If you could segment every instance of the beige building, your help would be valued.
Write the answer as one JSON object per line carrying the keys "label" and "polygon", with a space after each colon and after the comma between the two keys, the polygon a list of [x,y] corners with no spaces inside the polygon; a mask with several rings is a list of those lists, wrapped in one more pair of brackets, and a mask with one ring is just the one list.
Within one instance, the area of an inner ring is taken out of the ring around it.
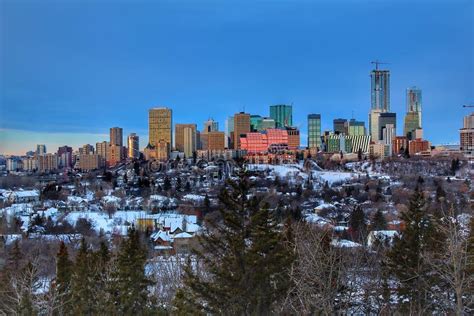
{"label": "beige building", "polygon": [[[196,124],[175,124],[175,148],[177,151],[184,152],[187,157],[191,157],[187,154],[190,152],[191,152],[195,151],[197,146],[197,139],[196,132],[197,128]],[[186,146],[188,150],[188,153],[185,150]],[[189,129],[186,131],[185,133],[185,129]]]}
{"label": "beige building", "polygon": [[385,153],[386,145],[382,143],[373,143],[369,145],[369,155],[375,158],[381,158],[381,159],[385,158]]}
{"label": "beige building", "polygon": [[236,149],[240,149],[240,137],[242,134],[246,134],[250,132],[250,114],[242,112],[241,112],[234,115],[234,148]]}
{"label": "beige building", "polygon": [[207,146],[206,150],[214,151],[217,150],[224,150],[225,148],[225,132],[213,131],[208,133],[207,134]]}
{"label": "beige building", "polygon": [[47,154],[40,155],[36,158],[38,158],[38,162],[37,163],[39,172],[44,172],[57,170],[58,168],[58,155],[56,154],[49,153]]}
{"label": "beige building", "polygon": [[37,169],[37,162],[38,162],[36,158],[32,157],[28,157],[23,159],[22,160],[23,166],[23,170],[28,171],[32,171]]}
{"label": "beige building", "polygon": [[158,145],[160,141],[165,141],[170,145],[167,147],[171,147],[172,141],[172,110],[165,107],[160,108],[153,108],[149,110],[149,143],[154,147]]}
{"label": "beige building", "polygon": [[107,157],[107,162],[109,166],[114,166],[119,163],[122,159],[123,151],[123,147],[117,144],[117,145],[110,144],[108,150]]}
{"label": "beige building", "polygon": [[88,171],[98,169],[102,166],[101,165],[102,158],[100,155],[96,154],[82,154],[80,155],[79,156],[79,168],[83,171]]}
{"label": "beige building", "polygon": [[96,145],[96,154],[98,154],[101,158],[101,165],[103,166],[108,159],[108,151],[109,143],[106,141],[102,141],[104,142],[97,142]]}
{"label": "beige building", "polygon": [[467,155],[473,155],[474,153],[474,113],[471,113],[471,114],[464,117],[463,126],[464,127],[460,129],[460,148],[463,153]]}

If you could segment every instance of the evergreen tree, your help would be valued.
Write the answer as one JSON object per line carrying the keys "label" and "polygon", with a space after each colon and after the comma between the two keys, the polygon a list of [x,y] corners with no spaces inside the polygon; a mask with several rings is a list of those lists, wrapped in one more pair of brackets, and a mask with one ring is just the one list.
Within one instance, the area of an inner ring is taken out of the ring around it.
{"label": "evergreen tree", "polygon": [[176,181],[176,183],[175,190],[177,191],[181,191],[182,183],[181,179],[179,176]]}
{"label": "evergreen tree", "polygon": [[109,313],[116,314],[145,314],[148,310],[148,287],[151,283],[145,274],[146,254],[146,249],[141,245],[139,233],[133,226],[129,230],[126,238],[121,242],[119,251],[116,260],[116,269],[113,274],[112,278],[113,280],[110,289],[112,300],[112,304]]}
{"label": "evergreen tree", "polygon": [[366,217],[364,212],[360,206],[359,205],[354,208],[349,220],[349,225],[353,240],[354,240],[360,243],[364,244],[367,234],[367,228]]}
{"label": "evergreen tree", "polygon": [[96,299],[94,296],[94,289],[96,280],[94,279],[95,265],[92,259],[92,255],[84,238],[82,238],[80,247],[75,259],[74,270],[71,281],[71,285],[73,305],[73,314],[80,315],[90,315],[94,313],[94,306]]}
{"label": "evergreen tree", "polygon": [[[261,201],[255,197],[247,199],[250,185],[245,176],[241,174],[239,182],[229,182],[227,187],[223,190],[219,197],[221,204],[219,211],[221,220],[214,219],[209,222],[208,231],[200,237],[200,250],[195,251],[197,262],[202,263],[204,267],[195,269],[190,265],[186,268],[185,287],[180,291],[175,299],[175,307],[184,306],[193,306],[196,311],[214,314],[245,315],[260,315],[270,314],[275,307],[279,307],[280,300],[286,295],[289,279],[285,268],[291,264],[292,256],[285,242],[286,235],[277,227],[277,223],[266,205],[262,206]],[[198,270],[205,270],[211,277],[204,279]]]}
{"label": "evergreen tree", "polygon": [[206,193],[204,200],[204,209],[206,213],[210,211],[211,204],[210,201],[209,197]]}
{"label": "evergreen tree", "polygon": [[430,273],[428,266],[424,261],[423,253],[430,251],[434,252],[439,245],[439,235],[436,234],[434,222],[435,219],[425,211],[425,200],[420,185],[417,185],[414,193],[410,200],[408,210],[402,213],[401,218],[405,224],[405,229],[399,237],[395,237],[393,246],[388,255],[388,267],[390,272],[398,281],[398,285],[397,289],[401,313],[421,313],[427,309],[435,301],[430,297],[431,293],[430,284],[436,284],[440,287],[439,282],[433,280],[433,273]]}
{"label": "evergreen tree", "polygon": [[58,294],[59,298],[59,304],[58,313],[62,315],[70,313],[71,303],[71,286],[72,270],[72,263],[69,258],[68,250],[64,242],[61,241],[57,255],[56,270],[56,290]]}
{"label": "evergreen tree", "polygon": [[385,217],[380,209],[378,209],[374,215],[371,222],[371,230],[377,231],[380,230],[386,230],[387,228],[387,222],[385,218]]}

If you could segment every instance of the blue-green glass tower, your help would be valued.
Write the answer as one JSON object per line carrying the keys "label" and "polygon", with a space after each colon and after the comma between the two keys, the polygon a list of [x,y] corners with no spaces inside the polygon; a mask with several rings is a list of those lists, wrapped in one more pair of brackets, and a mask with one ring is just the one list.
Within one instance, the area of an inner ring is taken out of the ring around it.
{"label": "blue-green glass tower", "polygon": [[293,125],[292,118],[292,105],[274,105],[270,106],[270,117],[275,120],[276,129],[277,128],[291,127]]}

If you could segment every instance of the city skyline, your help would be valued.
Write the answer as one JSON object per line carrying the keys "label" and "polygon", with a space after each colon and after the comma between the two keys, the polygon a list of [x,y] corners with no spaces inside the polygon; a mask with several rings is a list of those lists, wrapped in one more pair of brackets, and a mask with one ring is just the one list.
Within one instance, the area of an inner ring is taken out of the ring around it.
{"label": "city skyline", "polygon": [[[463,117],[470,112],[460,107],[473,101],[472,30],[469,26],[472,1],[456,1],[457,5],[434,2],[427,6],[425,2],[410,3],[410,10],[405,10],[408,4],[388,2],[355,4],[347,1],[337,11],[332,3],[282,2],[271,5],[263,2],[237,8],[233,4],[200,5],[184,2],[182,7],[168,3],[150,4],[130,10],[130,3],[123,3],[111,9],[103,4],[93,4],[89,11],[73,4],[61,5],[54,11],[51,3],[42,4],[2,2],[2,43],[0,94],[0,153],[23,154],[37,144],[46,143],[49,150],[65,145],[76,147],[106,140],[110,126],[122,126],[125,135],[138,133],[141,149],[148,143],[147,112],[151,107],[164,106],[173,109],[173,123],[196,123],[200,131],[203,122],[213,116],[223,128],[225,118],[243,110],[251,114],[270,116],[269,105],[293,104],[293,125],[301,129],[301,144],[305,146],[307,138],[307,114],[321,113],[321,130],[332,129],[333,119],[341,117],[365,122],[367,129],[370,104],[370,71],[374,69],[370,62],[377,59],[391,64],[379,66],[390,71],[390,110],[397,113],[397,135],[402,134],[406,103],[406,89],[415,85],[423,90],[423,119],[424,137],[434,144],[458,142]],[[369,17],[384,12],[387,24],[373,30]],[[125,10],[129,11],[122,24],[117,22]],[[101,17],[89,28],[89,17]],[[265,12],[267,20],[260,24],[259,16]],[[427,19],[419,20],[419,14],[427,15]],[[235,47],[235,39],[244,44]],[[402,11],[404,20],[396,19]],[[370,46],[375,40],[382,45]],[[342,23],[336,16],[347,18]],[[156,37],[158,43],[149,40]],[[287,20],[281,24],[283,15]],[[318,29],[325,24],[323,32]]]}

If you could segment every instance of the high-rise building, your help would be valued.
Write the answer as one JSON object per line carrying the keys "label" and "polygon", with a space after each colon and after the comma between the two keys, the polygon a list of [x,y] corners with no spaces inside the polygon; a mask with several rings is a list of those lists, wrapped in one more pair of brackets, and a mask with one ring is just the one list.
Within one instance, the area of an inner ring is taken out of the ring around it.
{"label": "high-rise building", "polygon": [[79,157],[79,168],[83,171],[88,171],[98,169],[101,167],[102,157],[97,154],[92,153],[88,154],[80,154]]}
{"label": "high-rise building", "polygon": [[392,149],[393,139],[396,135],[395,130],[395,125],[391,124],[387,124],[383,127],[382,132],[382,138],[383,144],[388,146],[388,152],[386,156],[391,156],[393,151]]}
{"label": "high-rise building", "polygon": [[86,144],[79,148],[79,155],[85,154],[86,155],[90,154],[94,154],[94,148],[93,146],[89,144]]}
{"label": "high-rise building", "polygon": [[109,142],[105,141],[101,142],[97,142],[96,145],[96,153],[101,156],[102,159],[107,160],[108,156],[108,152]]}
{"label": "high-rise building", "polygon": [[225,133],[223,132],[218,131],[214,131],[209,133],[208,134],[208,143],[207,150],[224,150],[225,148]]}
{"label": "high-rise building", "polygon": [[371,110],[379,110],[382,112],[390,112],[390,74],[389,70],[382,70],[376,69],[371,72]]}
{"label": "high-rise building", "polygon": [[213,132],[214,131],[218,131],[218,122],[213,120],[212,118],[211,118],[204,122],[204,127],[202,132],[205,133]]}
{"label": "high-rise building", "polygon": [[49,153],[50,154],[45,154],[37,156],[38,162],[38,168],[39,172],[48,172],[53,171],[58,169],[58,156],[55,152],[55,154]]}
{"label": "high-rise building", "polygon": [[354,119],[352,119],[347,122],[347,134],[350,136],[361,136],[366,135],[365,124],[365,122],[361,121],[357,121]]}
{"label": "high-rise building", "polygon": [[270,117],[275,120],[276,128],[290,127],[293,126],[292,115],[292,105],[273,105],[271,106],[270,107]]}
{"label": "high-rise building", "polygon": [[259,115],[251,115],[250,118],[251,130],[252,132],[256,132],[261,130],[262,121],[262,117]]}
{"label": "high-rise building", "polygon": [[379,126],[378,130],[379,132],[378,141],[382,141],[383,139],[383,130],[387,125],[392,124],[395,132],[396,134],[396,113],[384,112],[379,114]]}
{"label": "high-rise building", "polygon": [[339,118],[333,120],[333,129],[335,134],[348,134],[346,129],[347,121],[346,119]]}
{"label": "high-rise building", "polygon": [[110,128],[110,145],[119,145],[121,148],[123,145],[123,129],[119,127],[114,127]]}
{"label": "high-rise building", "polygon": [[275,120],[269,117],[263,117],[261,121],[260,131],[264,131],[267,129],[272,129],[276,127],[276,123]]}
{"label": "high-rise building", "polygon": [[191,124],[188,124],[192,126],[185,126],[182,130],[183,138],[183,143],[182,150],[179,150],[183,152],[187,158],[192,157],[197,148],[196,147],[197,142],[196,135],[196,126]]}
{"label": "high-rise building", "polygon": [[134,159],[138,159],[140,155],[139,148],[139,137],[136,133],[132,133],[128,135],[127,139],[127,143],[128,149],[127,147],[128,153],[128,158]]}
{"label": "high-rise building", "polygon": [[47,153],[46,146],[47,145],[42,144],[38,144],[36,150],[36,155],[43,155]]}
{"label": "high-rise building", "polygon": [[371,136],[371,140],[375,142],[379,141],[380,137],[379,124],[379,122],[381,111],[377,109],[376,110],[372,109],[369,114],[369,135]]}
{"label": "high-rise building", "polygon": [[240,149],[240,136],[242,135],[250,132],[250,114],[242,112],[234,114],[234,149]]}
{"label": "high-rise building", "polygon": [[233,148],[233,141],[234,123],[234,118],[235,117],[231,116],[226,119],[225,124],[226,146],[228,148]]}
{"label": "high-rise building", "polygon": [[73,151],[72,147],[67,146],[63,146],[58,148],[57,154],[58,158],[58,167],[61,168],[71,168],[72,166],[72,157]]}
{"label": "high-rise building", "polygon": [[[158,108],[153,108],[149,110],[149,142],[152,146],[156,147],[160,141],[168,142],[169,146],[167,148],[171,147],[173,137],[172,136],[172,110],[168,108],[164,107]],[[167,146],[161,145],[160,148],[163,148]]]}
{"label": "high-rise building", "polygon": [[412,87],[407,89],[406,94],[406,102],[407,110],[404,122],[404,135],[412,140],[416,139],[415,131],[422,128],[421,118],[422,114],[422,90],[416,87]]}
{"label": "high-rise building", "polygon": [[315,148],[321,148],[321,115],[319,114],[309,114],[308,117],[308,148],[312,149]]}
{"label": "high-rise building", "polygon": [[[196,135],[197,128],[196,124],[175,124],[175,149],[180,152],[185,152],[186,145],[191,151],[191,155],[197,148],[197,133]],[[185,129],[188,128],[191,130],[187,132],[192,134],[185,139]],[[191,157],[187,154],[186,155],[187,157]]]}
{"label": "high-rise building", "polygon": [[287,127],[286,130],[287,130],[288,138],[288,149],[291,150],[298,150],[300,146],[300,130],[294,127]]}
{"label": "high-rise building", "polygon": [[412,155],[413,155],[424,152],[429,152],[431,148],[430,142],[426,140],[418,139],[414,139],[416,140],[410,140],[408,144],[409,148],[409,154]]}
{"label": "high-rise building", "polygon": [[463,153],[467,155],[474,155],[474,112],[464,117],[463,126],[464,127],[460,129],[460,148]]}

